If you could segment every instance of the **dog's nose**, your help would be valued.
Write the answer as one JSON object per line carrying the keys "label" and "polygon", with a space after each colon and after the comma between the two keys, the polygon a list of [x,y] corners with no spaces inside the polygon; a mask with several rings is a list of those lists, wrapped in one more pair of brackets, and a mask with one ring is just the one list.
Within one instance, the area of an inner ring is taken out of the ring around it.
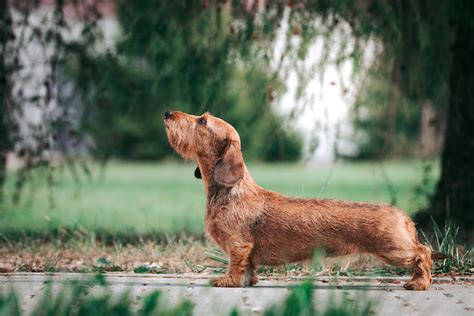
{"label": "dog's nose", "polygon": [[173,113],[174,112],[169,111],[165,111],[164,114],[164,118],[166,119],[171,117]]}

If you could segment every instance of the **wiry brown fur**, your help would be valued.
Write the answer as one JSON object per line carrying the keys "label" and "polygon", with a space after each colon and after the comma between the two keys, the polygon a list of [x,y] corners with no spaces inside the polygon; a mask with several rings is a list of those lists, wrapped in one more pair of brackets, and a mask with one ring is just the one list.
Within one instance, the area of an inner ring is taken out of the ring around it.
{"label": "wiry brown fur", "polygon": [[334,256],[361,253],[370,253],[395,266],[412,266],[414,270],[413,278],[403,286],[407,289],[416,290],[425,290],[431,285],[431,249],[419,243],[414,224],[406,214],[391,205],[318,199],[291,198],[278,193],[266,190],[254,182],[245,166],[240,149],[240,139],[238,134],[230,124],[207,113],[199,117],[179,112],[174,112],[164,120],[170,145],[184,158],[196,160],[205,188],[207,200],[205,219],[206,231],[229,256],[230,262],[226,275],[212,280],[213,285],[223,287],[251,286],[257,283],[255,269],[260,265],[277,265],[310,259],[317,248],[322,248],[327,255]]}

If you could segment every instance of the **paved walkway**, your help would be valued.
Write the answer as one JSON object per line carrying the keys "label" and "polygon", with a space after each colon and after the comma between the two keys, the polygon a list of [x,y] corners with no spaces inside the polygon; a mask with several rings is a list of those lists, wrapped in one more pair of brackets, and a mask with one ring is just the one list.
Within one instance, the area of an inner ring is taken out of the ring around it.
{"label": "paved walkway", "polygon": [[[232,308],[236,307],[245,314],[260,314],[267,306],[280,302],[288,293],[292,285],[298,284],[299,280],[262,280],[256,287],[248,288],[213,288],[208,285],[209,277],[200,275],[159,275],[108,273],[106,279],[113,293],[119,293],[128,289],[134,299],[139,300],[153,290],[160,290],[171,305],[185,299],[193,301],[195,305],[195,315],[226,315]],[[434,285],[427,291],[420,292],[406,291],[401,287],[406,278],[341,278],[337,280],[326,278],[319,278],[314,281],[316,304],[323,304],[333,295],[340,295],[345,292],[352,297],[356,297],[363,292],[378,302],[376,310],[378,315],[474,315],[474,278],[459,278],[455,281],[449,278],[437,278]],[[52,280],[55,285],[52,291],[57,291],[60,284],[75,280],[85,280],[92,276],[86,274],[64,273],[51,274],[35,273],[14,273],[10,274],[0,274],[0,292],[13,288],[18,292],[21,298],[21,308],[26,312],[31,311],[45,287],[45,281]]]}

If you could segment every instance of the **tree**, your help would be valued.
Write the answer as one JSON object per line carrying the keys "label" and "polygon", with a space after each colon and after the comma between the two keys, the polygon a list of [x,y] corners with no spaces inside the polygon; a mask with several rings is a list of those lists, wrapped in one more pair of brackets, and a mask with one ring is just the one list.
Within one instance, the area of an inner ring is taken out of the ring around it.
{"label": "tree", "polygon": [[[24,166],[17,172],[13,201],[17,203],[23,186],[27,180],[30,170],[41,168],[47,171],[45,178],[50,188],[53,181],[51,162],[47,154],[53,150],[67,158],[69,153],[66,147],[76,140],[77,136],[69,115],[70,105],[63,98],[62,73],[69,57],[92,48],[95,42],[93,38],[100,38],[94,33],[97,18],[95,6],[88,7],[87,3],[81,1],[67,2],[59,0],[53,3],[49,10],[38,10],[39,1],[1,1],[0,1],[0,203],[4,207],[4,184],[6,177],[6,157],[9,152],[15,152],[24,159]],[[75,38],[71,34],[71,25],[65,21],[64,14],[66,5],[82,13],[84,21],[81,35]],[[29,121],[27,114],[38,109],[42,118],[39,123]],[[62,138],[60,133],[67,134]]]}
{"label": "tree", "polygon": [[257,25],[253,15],[242,10],[240,4],[233,6],[229,3],[217,2],[202,3],[198,1],[117,1],[117,18],[122,30],[117,43],[108,53],[97,55],[84,55],[71,64],[71,73],[88,99],[91,110],[83,119],[85,129],[91,132],[96,140],[100,156],[104,159],[111,156],[127,159],[157,160],[173,154],[169,149],[162,121],[162,113],[169,108],[199,114],[207,111],[224,118],[236,127],[241,137],[246,159],[275,160],[295,160],[300,157],[302,145],[300,137],[285,126],[272,109],[273,101],[283,89],[279,78],[275,77],[263,52],[259,51],[260,45],[273,39],[271,33],[262,36],[262,41],[254,39],[252,30],[262,30],[262,26]]}
{"label": "tree", "polygon": [[427,215],[431,215],[436,221],[441,221],[447,218],[452,218],[461,226],[472,231],[474,224],[474,161],[473,157],[474,149],[474,88],[474,40],[473,36],[474,32],[474,3],[470,1],[453,1],[452,8],[452,20],[455,30],[455,38],[452,48],[452,57],[449,84],[450,93],[447,114],[447,127],[444,147],[441,159],[441,175],[429,209],[416,217],[425,223]]}
{"label": "tree", "polygon": [[3,202],[3,183],[5,182],[6,172],[6,156],[9,149],[9,141],[7,135],[9,118],[7,116],[9,112],[7,110],[7,100],[9,91],[7,75],[7,65],[6,61],[7,49],[7,43],[11,35],[11,20],[7,6],[7,0],[0,0],[0,206]]}
{"label": "tree", "polygon": [[[289,22],[291,28],[300,28],[299,36],[304,37],[303,44],[314,39],[314,33],[305,30],[318,19],[322,19],[319,34],[323,33],[326,39],[331,39],[331,34],[338,33],[343,43],[355,39],[349,54],[341,48],[338,55],[343,59],[352,58],[355,62],[356,70],[364,47],[371,39],[381,44],[381,49],[377,51],[377,58],[384,58],[390,62],[391,67],[389,79],[394,89],[400,91],[400,95],[419,106],[428,101],[438,107],[447,109],[447,119],[444,145],[441,157],[441,177],[428,209],[415,218],[422,226],[430,222],[429,216],[433,216],[439,223],[450,217],[466,231],[474,226],[474,193],[473,189],[474,169],[474,160],[471,156],[474,151],[474,108],[473,104],[474,64],[472,57],[474,53],[474,19],[474,2],[467,0],[439,1],[435,4],[429,1],[369,1],[346,0],[328,1],[289,1],[288,5],[293,8]],[[389,102],[398,102],[398,93],[388,93]],[[342,30],[349,28],[350,32],[340,32],[342,23]]]}
{"label": "tree", "polygon": [[[271,103],[283,86],[268,68],[268,63],[255,57],[261,57],[253,42],[253,29],[263,29],[255,23],[254,15],[246,12],[240,4],[231,8],[230,3],[201,3],[194,1],[115,1],[119,21],[124,30],[122,36],[114,47],[104,47],[103,34],[98,23],[102,1],[54,1],[49,10],[38,10],[39,1],[28,2],[19,1],[1,1],[0,32],[0,189],[3,193],[7,152],[15,151],[24,157],[26,164],[16,175],[16,191],[13,200],[17,201],[30,170],[39,167],[47,169],[48,183],[53,183],[51,162],[45,154],[52,150],[62,154],[71,170],[76,174],[69,145],[89,134],[93,135],[97,145],[94,152],[105,163],[111,156],[130,159],[160,159],[170,153],[162,124],[162,114],[166,109],[175,108],[195,113],[207,111],[223,116],[240,130],[247,158],[259,159],[297,159],[301,152],[301,140],[297,134],[284,130],[285,126],[272,110]],[[43,119],[39,124],[29,124],[27,134],[21,132],[26,106],[41,110]],[[44,78],[36,79],[24,49],[32,43],[37,46],[25,50],[45,57],[40,61]],[[46,13],[39,24],[34,22],[39,11]],[[32,78],[37,81],[35,87],[24,83]],[[75,15],[73,20],[65,18],[66,11]],[[242,27],[232,24],[239,19]],[[268,151],[278,155],[268,158]]]}

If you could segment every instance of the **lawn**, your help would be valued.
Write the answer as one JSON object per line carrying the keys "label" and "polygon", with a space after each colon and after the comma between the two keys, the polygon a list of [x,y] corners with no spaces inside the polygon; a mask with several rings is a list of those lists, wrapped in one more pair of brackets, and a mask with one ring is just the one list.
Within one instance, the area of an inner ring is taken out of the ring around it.
{"label": "lawn", "polygon": [[[82,228],[88,231],[104,232],[116,234],[174,233],[183,231],[198,233],[203,232],[203,224],[205,200],[202,182],[193,177],[195,165],[174,162],[160,163],[137,163],[111,162],[107,168],[103,177],[99,177],[100,171],[97,166],[91,166],[92,180],[81,174],[79,181],[74,181],[69,171],[57,172],[53,189],[54,200],[50,202],[44,174],[37,175],[32,183],[26,186],[19,204],[13,205],[8,199],[5,211],[0,216],[0,232],[7,235],[11,233],[39,233],[63,227],[70,228]],[[338,163],[332,168],[332,164],[309,167],[298,164],[250,164],[248,167],[256,182],[266,188],[294,196],[334,198],[358,201],[391,202],[391,195],[396,195],[396,204],[412,215],[424,202],[422,196],[415,194],[415,187],[420,185],[423,174],[423,163],[414,161],[397,162],[385,162],[385,167],[377,163]],[[12,191],[15,175],[10,172],[6,191]]]}

